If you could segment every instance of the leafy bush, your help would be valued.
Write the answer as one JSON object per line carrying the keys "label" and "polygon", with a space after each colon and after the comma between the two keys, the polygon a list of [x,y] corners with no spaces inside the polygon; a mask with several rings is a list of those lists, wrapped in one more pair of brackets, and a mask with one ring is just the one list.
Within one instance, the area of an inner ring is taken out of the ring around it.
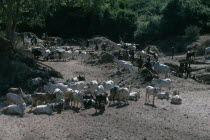
{"label": "leafy bush", "polygon": [[172,35],[183,35],[186,28],[187,27],[191,25],[194,25],[202,28],[203,29],[207,29],[208,27],[207,22],[209,21],[210,17],[209,12],[210,14],[210,9],[205,6],[198,1],[194,0],[171,0],[163,11],[162,25],[162,29],[164,33],[165,36]]}
{"label": "leafy bush", "polygon": [[160,16],[156,16],[148,17],[143,16],[139,18],[137,24],[137,29],[134,34],[135,40],[138,42],[144,42],[144,44],[146,40],[153,41],[159,39],[161,33],[160,28],[161,17]]}
{"label": "leafy bush", "polygon": [[185,29],[185,33],[184,37],[188,40],[194,41],[197,40],[200,34],[200,30],[201,30],[199,27],[195,26],[189,26]]}

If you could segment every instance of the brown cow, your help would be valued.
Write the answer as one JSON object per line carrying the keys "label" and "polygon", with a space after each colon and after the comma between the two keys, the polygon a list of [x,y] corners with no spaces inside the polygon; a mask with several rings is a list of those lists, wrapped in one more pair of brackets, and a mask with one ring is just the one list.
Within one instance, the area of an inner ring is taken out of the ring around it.
{"label": "brown cow", "polygon": [[33,106],[35,102],[36,104],[37,107],[39,101],[43,103],[49,103],[53,102],[56,98],[56,95],[54,94],[52,94],[48,92],[46,93],[35,93],[31,95],[32,97],[32,104],[31,109]]}

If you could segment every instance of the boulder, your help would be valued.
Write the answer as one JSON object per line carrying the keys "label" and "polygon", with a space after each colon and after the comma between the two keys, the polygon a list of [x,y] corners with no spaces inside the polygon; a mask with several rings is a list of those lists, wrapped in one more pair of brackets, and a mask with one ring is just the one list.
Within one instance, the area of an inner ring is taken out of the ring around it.
{"label": "boulder", "polygon": [[103,53],[99,61],[97,61],[101,64],[106,63],[110,63],[114,62],[115,56],[113,56],[113,55],[109,53],[105,53],[104,55]]}

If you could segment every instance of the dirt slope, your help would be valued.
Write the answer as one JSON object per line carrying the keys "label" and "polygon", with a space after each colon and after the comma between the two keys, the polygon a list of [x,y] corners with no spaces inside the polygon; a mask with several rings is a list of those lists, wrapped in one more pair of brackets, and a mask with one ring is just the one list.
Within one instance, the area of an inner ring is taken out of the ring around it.
{"label": "dirt slope", "polygon": [[[94,109],[82,110],[78,113],[74,110],[67,110],[59,114],[54,113],[52,116],[44,115],[35,115],[26,113],[26,115],[22,118],[12,116],[0,115],[0,140],[14,139],[19,140],[37,139],[42,140],[46,139],[55,140],[61,139],[64,140],[121,140],[139,140],[143,139],[150,140],[210,140],[210,128],[209,124],[210,120],[210,105],[209,101],[210,97],[210,87],[207,85],[200,84],[190,79],[187,80],[171,76],[170,77],[173,81],[174,88],[171,90],[178,89],[181,91],[181,95],[183,99],[183,104],[179,105],[171,105],[167,100],[155,100],[156,108],[150,106],[144,105],[145,87],[139,84],[139,89],[141,92],[141,97],[139,101],[135,102],[129,101],[130,105],[118,107],[114,105],[107,107],[106,111],[102,114],[94,115]],[[86,72],[87,82],[95,79],[102,80],[107,80],[118,70],[113,66],[109,64],[101,66],[97,66],[85,65],[79,61],[74,60],[69,62],[44,62],[48,65],[61,72],[66,79],[77,76],[78,72]],[[124,75],[119,78],[114,79],[115,83],[120,83],[120,81],[127,79],[128,74]]]}

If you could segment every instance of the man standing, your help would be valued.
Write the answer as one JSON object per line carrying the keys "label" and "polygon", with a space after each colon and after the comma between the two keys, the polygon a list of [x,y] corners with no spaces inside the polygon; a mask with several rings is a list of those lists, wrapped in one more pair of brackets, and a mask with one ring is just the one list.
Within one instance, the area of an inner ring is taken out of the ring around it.
{"label": "man standing", "polygon": [[132,64],[134,61],[134,57],[135,55],[134,50],[131,50],[130,52]]}
{"label": "man standing", "polygon": [[143,60],[141,55],[138,60],[138,71],[142,69],[143,65],[144,61],[143,63]]}
{"label": "man standing", "polygon": [[173,46],[172,48],[172,60],[174,55],[175,50]]}
{"label": "man standing", "polygon": [[86,48],[90,47],[89,46],[89,40],[87,40],[86,44]]}
{"label": "man standing", "polygon": [[96,42],[95,50],[98,51],[99,49],[98,44]]}
{"label": "man standing", "polygon": [[106,51],[106,47],[107,47],[106,43],[103,43],[101,47],[102,50],[105,51]]}

